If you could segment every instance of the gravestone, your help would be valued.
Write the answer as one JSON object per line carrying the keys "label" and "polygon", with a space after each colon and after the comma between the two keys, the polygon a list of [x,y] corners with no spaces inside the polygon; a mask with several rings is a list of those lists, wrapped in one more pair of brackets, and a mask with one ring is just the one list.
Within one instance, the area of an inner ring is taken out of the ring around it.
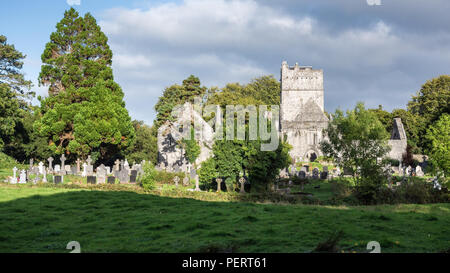
{"label": "gravestone", "polygon": [[79,175],[79,174],[81,170],[80,167],[81,169],[81,160],[78,158],[77,157],[76,164],[76,172],[75,174]]}
{"label": "gravestone", "polygon": [[56,164],[54,168],[54,172],[56,173],[60,173],[61,169],[60,165],[58,164]]}
{"label": "gravestone", "polygon": [[115,184],[115,180],[117,179],[113,176],[108,176],[107,181],[108,184]]}
{"label": "gravestone", "polygon": [[11,184],[16,184],[17,182],[17,169],[18,171],[17,167],[14,167],[13,170],[13,176],[10,181]]}
{"label": "gravestone", "polygon": [[217,186],[217,192],[220,192],[222,187],[222,183],[223,179],[219,177],[220,178],[216,178]]}
{"label": "gravestone", "polygon": [[78,166],[71,166],[70,170],[72,175],[79,175],[79,170]]}
{"label": "gravestone", "polygon": [[319,177],[319,169],[318,168],[314,168],[312,174],[313,172],[313,179],[318,179]]}
{"label": "gravestone", "polygon": [[353,172],[351,168],[348,168],[344,167],[344,175],[353,175]]}
{"label": "gravestone", "polygon": [[177,176],[176,175],[173,179],[174,182],[176,187],[178,187],[178,185],[180,178]]}
{"label": "gravestone", "polygon": [[125,169],[120,170],[119,173],[119,179],[120,183],[129,183],[130,179],[129,175],[128,170],[124,168]]}
{"label": "gravestone", "polygon": [[102,163],[98,168],[97,166],[96,172],[97,182],[100,184],[104,184],[106,179],[106,169],[104,165]]}
{"label": "gravestone", "polygon": [[20,184],[25,184],[26,182],[26,174],[25,170],[23,170],[20,172],[19,183]]}
{"label": "gravestone", "polygon": [[92,162],[91,156],[89,155],[86,161],[87,164],[86,169],[87,175],[92,176],[93,174],[93,165],[91,164]]}
{"label": "gravestone", "polygon": [[325,180],[328,178],[328,171],[322,171],[320,174],[320,179]]}
{"label": "gravestone", "polygon": [[301,179],[305,179],[306,178],[306,174],[305,171],[301,170],[299,173],[298,177]]}
{"label": "gravestone", "polygon": [[49,172],[53,172],[53,159],[54,161],[53,157],[50,157],[46,160],[48,160],[49,166]]}
{"label": "gravestone", "polygon": [[137,179],[137,170],[131,170],[130,177],[130,183],[136,183]]}
{"label": "gravestone", "polygon": [[61,165],[61,171],[60,171],[63,175],[66,174],[65,164],[66,158],[64,154],[60,157]]}
{"label": "gravestone", "polygon": [[410,166],[409,165],[406,169],[406,175],[411,176],[412,174],[412,167]]}
{"label": "gravestone", "polygon": [[66,174],[72,174],[72,172],[71,165],[65,165],[64,170]]}
{"label": "gravestone", "polygon": [[33,167],[34,160],[32,157],[29,162],[29,169],[30,171]]}
{"label": "gravestone", "polygon": [[39,174],[41,174],[42,175],[44,171],[44,164],[45,163],[41,162],[37,165],[39,165],[38,170],[39,168]]}
{"label": "gravestone", "polygon": [[63,179],[61,175],[54,175],[53,178],[54,183],[57,184],[61,184],[63,181]]}
{"label": "gravestone", "polygon": [[42,181],[43,183],[47,183],[47,177],[46,179],[47,173],[47,171],[44,166],[44,169]]}
{"label": "gravestone", "polygon": [[111,167],[107,166],[106,169],[106,171],[107,175],[111,175]]}
{"label": "gravestone", "polygon": [[190,182],[189,178],[186,176],[183,178],[183,185],[185,186],[189,186]]}
{"label": "gravestone", "polygon": [[244,177],[240,177],[239,181],[240,183],[240,193],[244,194],[245,192],[245,186],[246,178]]}
{"label": "gravestone", "polygon": [[96,180],[97,177],[96,176],[88,175],[87,178],[87,183],[90,184],[96,184],[97,181]]}
{"label": "gravestone", "polygon": [[415,170],[416,174],[416,176],[422,177],[424,176],[424,172],[423,172],[421,167],[418,165]]}
{"label": "gravestone", "polygon": [[86,177],[87,175],[87,164],[85,163],[83,163],[83,168],[82,177]]}

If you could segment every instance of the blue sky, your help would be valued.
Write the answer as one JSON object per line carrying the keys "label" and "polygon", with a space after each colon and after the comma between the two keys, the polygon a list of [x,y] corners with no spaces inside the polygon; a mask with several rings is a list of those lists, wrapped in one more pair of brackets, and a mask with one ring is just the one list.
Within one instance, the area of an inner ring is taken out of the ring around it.
{"label": "blue sky", "polygon": [[[97,20],[108,37],[113,53],[113,69],[116,80],[123,88],[127,107],[133,119],[139,119],[151,124],[155,115],[153,107],[165,87],[182,81],[191,74],[198,76],[204,85],[221,87],[228,82],[246,83],[260,75],[273,74],[278,80],[281,62],[285,60],[292,65],[296,62],[325,70],[325,108],[330,113],[338,107],[345,109],[352,108],[357,101],[364,101],[368,107],[377,107],[380,103],[385,109],[404,108],[407,102],[426,80],[444,74],[449,74],[450,62],[450,0],[381,0],[382,6],[369,6],[365,0],[276,0],[195,0],[171,1],[81,0],[81,5],[74,6],[80,13],[91,12]],[[8,2],[8,6],[2,9],[0,19],[0,33],[7,36],[8,42],[27,55],[24,68],[27,78],[35,83],[35,89],[39,95],[47,95],[46,88],[37,86],[37,79],[40,69],[40,56],[56,24],[63,16],[64,11],[70,7],[65,0],[17,0]]]}

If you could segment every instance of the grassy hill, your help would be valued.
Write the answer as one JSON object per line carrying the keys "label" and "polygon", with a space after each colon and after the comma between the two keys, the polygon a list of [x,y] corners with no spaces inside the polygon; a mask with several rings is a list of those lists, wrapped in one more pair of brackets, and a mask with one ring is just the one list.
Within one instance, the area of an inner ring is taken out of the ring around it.
{"label": "grassy hill", "polygon": [[65,248],[69,241],[79,241],[82,252],[301,252],[309,252],[337,231],[343,231],[343,236],[338,245],[342,252],[365,252],[368,241],[379,241],[382,252],[441,252],[450,250],[450,204],[338,207],[326,206],[263,204],[236,202],[203,201],[185,198],[176,198],[130,191],[79,189],[51,186],[10,185],[0,184],[0,252],[70,252]]}

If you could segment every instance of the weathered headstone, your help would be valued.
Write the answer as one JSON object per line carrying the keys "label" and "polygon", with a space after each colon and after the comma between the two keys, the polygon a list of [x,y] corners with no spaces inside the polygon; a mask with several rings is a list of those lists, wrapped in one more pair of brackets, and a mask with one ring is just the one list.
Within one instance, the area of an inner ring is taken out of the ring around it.
{"label": "weathered headstone", "polygon": [[106,179],[106,169],[104,165],[102,163],[98,168],[97,166],[96,172],[97,182],[100,184],[104,184]]}
{"label": "weathered headstone", "polygon": [[176,175],[173,179],[174,182],[176,187],[178,187],[178,185],[180,178],[177,176]]}
{"label": "weathered headstone", "polygon": [[19,183],[19,184],[23,184],[26,183],[26,174],[25,170],[23,170],[20,172]]}
{"label": "weathered headstone", "polygon": [[92,176],[94,171],[93,168],[91,156],[89,155],[86,161],[87,163],[86,169],[87,175]]}
{"label": "weathered headstone", "polygon": [[183,179],[183,184],[184,186],[188,186],[190,181],[188,177],[186,175]]}
{"label": "weathered headstone", "polygon": [[76,172],[75,174],[79,175],[80,171],[81,171],[80,166],[81,168],[81,160],[78,158],[77,157],[76,164]]}
{"label": "weathered headstone", "polygon": [[129,183],[130,179],[129,175],[128,170],[124,168],[125,169],[120,170],[119,175],[119,179],[120,183]]}
{"label": "weathered headstone", "polygon": [[17,169],[18,171],[17,167],[14,167],[13,170],[13,176],[10,181],[11,184],[16,184],[17,182]]}
{"label": "weathered headstone", "polygon": [[115,184],[115,179],[117,179],[113,176],[108,176],[107,181],[108,184]]}
{"label": "weathered headstone", "polygon": [[79,175],[79,171],[78,166],[71,166],[70,169],[71,174],[74,175]]}
{"label": "weathered headstone", "polygon": [[416,174],[416,176],[422,177],[424,176],[424,172],[423,172],[421,167],[418,165],[415,170]]}
{"label": "weathered headstone", "polygon": [[312,179],[318,179],[319,177],[319,169],[318,168],[314,168],[312,173],[313,173],[312,177],[314,178]]}
{"label": "weathered headstone", "polygon": [[72,174],[72,172],[71,165],[65,165],[64,168],[65,173],[68,174]]}
{"label": "weathered headstone", "polygon": [[217,186],[217,192],[220,192],[221,190],[221,186],[223,179],[219,177],[220,178],[216,178]]}
{"label": "weathered headstone", "polygon": [[82,167],[83,165],[83,168],[82,177],[86,177],[87,175],[87,164],[85,163],[83,163]]}
{"label": "weathered headstone", "polygon": [[60,173],[61,169],[60,165],[58,164],[57,163],[54,167],[54,172],[56,173]]}
{"label": "weathered headstone", "polygon": [[66,174],[65,164],[66,158],[64,154],[62,154],[61,158],[60,156],[61,166],[61,171],[60,171],[63,175]]}
{"label": "weathered headstone", "polygon": [[97,178],[96,176],[88,175],[87,178],[87,183],[90,184],[96,184],[96,178]]}
{"label": "weathered headstone", "polygon": [[54,183],[57,184],[61,184],[62,182],[62,176],[60,175],[54,175],[53,178]]}
{"label": "weathered headstone", "polygon": [[353,172],[351,168],[348,168],[344,167],[344,172],[343,170],[344,175],[353,175]]}
{"label": "weathered headstone", "polygon": [[43,162],[39,162],[38,166],[39,172],[39,174],[43,174],[44,170],[44,163]]}
{"label": "weathered headstone", "polygon": [[34,160],[32,157],[29,162],[29,169],[30,171],[33,167]]}
{"label": "weathered headstone", "polygon": [[324,180],[328,178],[328,171],[322,171],[320,174],[320,179]]}
{"label": "weathered headstone", "polygon": [[299,178],[301,179],[305,179],[306,178],[306,174],[305,171],[301,170],[298,175]]}
{"label": "weathered headstone", "polygon": [[44,166],[44,169],[42,181],[43,183],[47,183],[47,171]]}
{"label": "weathered headstone", "polygon": [[115,163],[113,171],[119,171],[120,169],[120,162],[117,158],[115,162],[114,163],[114,165]]}
{"label": "weathered headstone", "polygon": [[246,180],[244,177],[240,177],[239,181],[240,183],[240,193],[244,194],[245,192],[245,187],[244,189]]}
{"label": "weathered headstone", "polygon": [[54,161],[53,157],[50,157],[46,160],[48,160],[49,166],[49,172],[53,172],[53,159]]}
{"label": "weathered headstone", "polygon": [[130,179],[130,183],[136,183],[137,179],[137,170],[131,170]]}

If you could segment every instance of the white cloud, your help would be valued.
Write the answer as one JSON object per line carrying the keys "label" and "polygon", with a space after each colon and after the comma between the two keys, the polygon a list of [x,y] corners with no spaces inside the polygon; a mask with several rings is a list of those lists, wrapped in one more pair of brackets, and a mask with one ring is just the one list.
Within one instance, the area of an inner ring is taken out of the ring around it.
{"label": "white cloud", "polygon": [[[340,105],[346,108],[352,107],[355,101],[366,100],[371,104],[383,104],[386,108],[403,107],[408,99],[430,75],[439,74],[450,61],[449,33],[445,32],[438,36],[431,33],[425,38],[423,34],[400,32],[389,22],[373,17],[371,24],[337,28],[334,23],[326,18],[317,18],[309,14],[300,15],[251,0],[186,0],[181,3],[163,3],[144,9],[113,9],[106,12],[100,23],[109,38],[115,56],[113,62],[115,76],[124,89],[128,108],[133,115],[150,123],[154,117],[153,106],[165,87],[180,82],[191,74],[199,76],[203,84],[210,86],[222,86],[226,83],[238,81],[245,83],[258,76],[273,73],[277,79],[282,60],[325,69],[325,102],[328,112]],[[397,92],[394,97],[385,96],[393,91]]]}
{"label": "white cloud", "polygon": [[76,5],[81,5],[81,0],[67,0],[67,2],[66,0],[67,4],[71,6]]}

